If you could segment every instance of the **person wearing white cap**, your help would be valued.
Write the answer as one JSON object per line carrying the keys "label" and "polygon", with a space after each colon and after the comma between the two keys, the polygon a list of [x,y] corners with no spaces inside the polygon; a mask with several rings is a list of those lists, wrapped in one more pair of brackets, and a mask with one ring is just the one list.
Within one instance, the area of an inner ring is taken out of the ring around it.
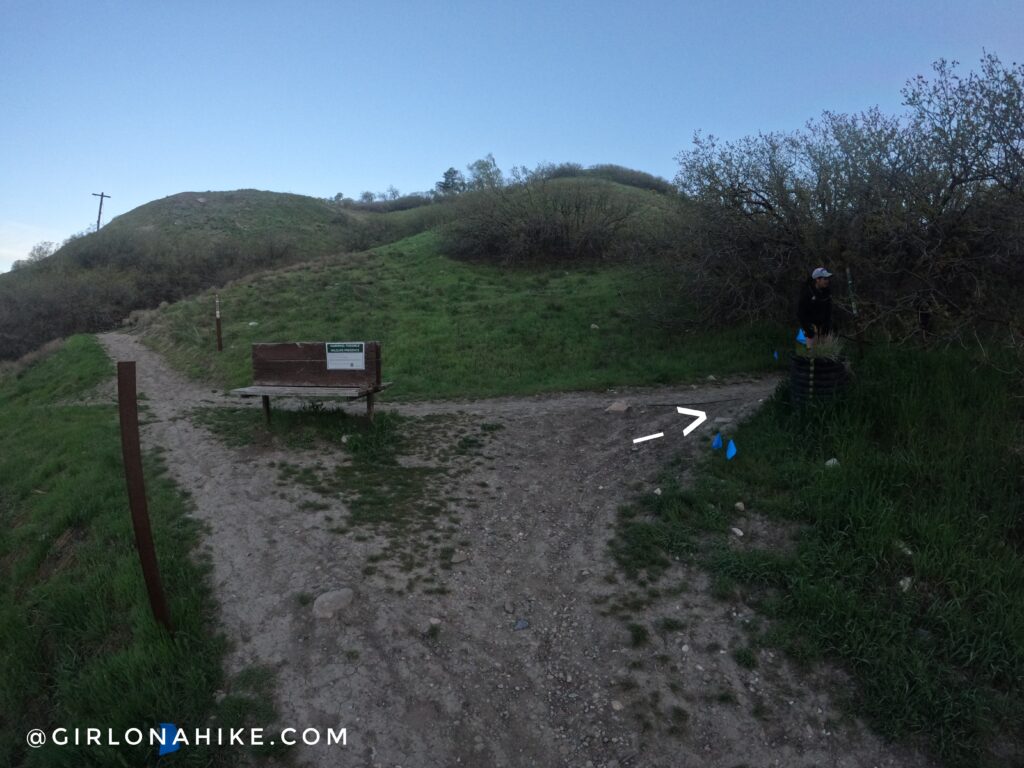
{"label": "person wearing white cap", "polygon": [[798,318],[809,348],[813,346],[815,337],[821,334],[830,334],[832,330],[832,306],[830,286],[830,279],[833,274],[823,267],[818,267],[813,270],[810,277],[805,283],[801,292],[798,308]]}

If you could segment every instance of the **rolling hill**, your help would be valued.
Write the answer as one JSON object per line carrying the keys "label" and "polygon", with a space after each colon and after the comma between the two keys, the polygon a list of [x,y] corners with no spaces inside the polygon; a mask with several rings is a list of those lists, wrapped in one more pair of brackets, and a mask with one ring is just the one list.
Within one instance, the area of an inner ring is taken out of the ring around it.
{"label": "rolling hill", "polygon": [[145,204],[114,219],[98,232],[71,239],[51,257],[0,276],[0,359],[16,358],[49,340],[84,331],[96,331],[111,327],[135,309],[157,306],[262,269],[295,263],[346,250],[357,250],[412,234],[436,222],[445,212],[442,205],[394,213],[350,212],[326,201],[298,195],[251,190],[227,192],[182,193]]}
{"label": "rolling hill", "polygon": [[634,229],[619,233],[620,239],[636,240],[638,230],[655,230],[676,207],[668,183],[645,174],[616,166],[598,166],[590,170],[568,165],[541,169],[531,179],[531,188],[519,183],[500,190],[468,190],[452,196],[417,196],[362,204],[349,199],[331,201],[299,195],[253,190],[218,192],[185,192],[147,203],[114,219],[97,232],[70,239],[53,255],[0,276],[0,360],[16,358],[53,339],[112,328],[135,310],[175,301],[256,272],[311,261],[333,254],[363,251],[423,232],[465,219],[457,239],[449,237],[446,249],[465,257],[491,256],[492,247],[473,242],[473,233],[485,223],[503,218],[493,215],[495,198],[513,215],[500,237],[520,241],[519,232],[538,239],[542,250],[569,250],[571,239],[605,237],[610,233],[601,228],[612,212],[626,213]]}

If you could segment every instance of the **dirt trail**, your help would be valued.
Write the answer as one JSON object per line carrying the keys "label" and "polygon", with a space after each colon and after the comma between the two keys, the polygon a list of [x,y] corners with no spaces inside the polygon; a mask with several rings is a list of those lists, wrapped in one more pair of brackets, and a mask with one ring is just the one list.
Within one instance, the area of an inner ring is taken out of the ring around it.
{"label": "dirt trail", "polygon": [[[364,576],[368,556],[381,548],[379,539],[332,533],[323,513],[307,507],[320,496],[299,486],[282,491],[273,462],[300,462],[293,454],[261,449],[231,449],[187,417],[196,405],[239,404],[181,377],[131,336],[109,333],[99,338],[114,360],[137,360],[139,387],[149,409],[143,436],[145,449],[162,448],[173,478],[193,496],[197,516],[208,524],[214,586],[225,631],[234,642],[229,672],[257,663],[275,669],[281,725],[348,728],[348,748],[317,746],[299,753],[296,763],[313,766],[494,767],[705,766],[927,766],[922,757],[884,744],[857,722],[843,717],[826,692],[844,684],[835,672],[798,673],[778,655],[763,653],[753,671],[740,667],[726,651],[742,643],[744,622],[754,617],[748,607],[716,601],[701,572],[681,570],[691,589],[647,608],[646,623],[669,616],[681,625],[634,649],[623,623],[596,604],[629,588],[604,579],[616,570],[606,547],[618,507],[635,496],[673,456],[696,457],[717,419],[740,420],[773,391],[774,380],[743,380],[706,386],[470,401],[379,406],[413,416],[462,413],[464,418],[501,424],[486,447],[494,463],[477,462],[448,490],[458,513],[458,562],[444,573],[445,594],[385,589],[380,575]],[[351,588],[355,599],[332,619],[317,619],[299,595],[315,595]],[[673,405],[708,403],[709,423],[685,440]],[[756,546],[762,528],[752,514],[742,546]],[[618,398],[633,406],[625,415],[604,412]],[[631,439],[660,431],[667,436],[635,447]]]}

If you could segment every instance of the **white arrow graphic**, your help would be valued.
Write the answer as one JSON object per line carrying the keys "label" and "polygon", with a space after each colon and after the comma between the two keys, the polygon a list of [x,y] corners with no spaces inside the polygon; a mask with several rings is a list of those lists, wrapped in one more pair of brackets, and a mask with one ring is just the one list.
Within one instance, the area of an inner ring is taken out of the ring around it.
{"label": "white arrow graphic", "polygon": [[683,433],[684,437],[687,436],[703,423],[707,418],[706,412],[677,406],[677,412],[681,414],[697,417],[691,424],[684,429]]}
{"label": "white arrow graphic", "polygon": [[[696,417],[694,421],[684,429],[683,433],[684,437],[688,435],[704,422],[707,418],[706,412],[677,406],[677,412],[681,414]],[[635,444],[659,438],[664,436],[664,432],[660,432],[655,434],[633,439],[633,443]]]}

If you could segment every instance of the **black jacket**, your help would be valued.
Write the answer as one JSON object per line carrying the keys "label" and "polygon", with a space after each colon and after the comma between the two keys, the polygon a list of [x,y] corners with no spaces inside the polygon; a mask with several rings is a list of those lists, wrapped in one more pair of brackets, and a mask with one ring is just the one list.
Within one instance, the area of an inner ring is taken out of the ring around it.
{"label": "black jacket", "polygon": [[812,338],[820,333],[827,334],[832,333],[832,304],[830,288],[818,289],[814,286],[814,281],[810,278],[802,287],[798,308],[798,320],[807,337]]}

